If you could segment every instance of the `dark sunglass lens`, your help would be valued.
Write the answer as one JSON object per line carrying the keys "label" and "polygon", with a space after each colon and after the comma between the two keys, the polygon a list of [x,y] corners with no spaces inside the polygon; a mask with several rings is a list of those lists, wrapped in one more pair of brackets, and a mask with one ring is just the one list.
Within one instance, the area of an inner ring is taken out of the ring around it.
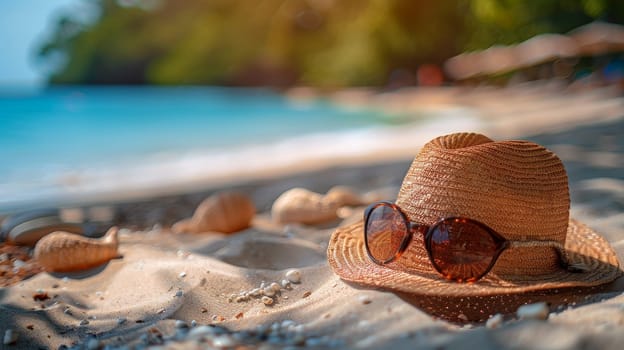
{"label": "dark sunglass lens", "polygon": [[396,256],[408,234],[407,226],[402,216],[398,210],[388,205],[379,205],[372,210],[366,223],[365,236],[369,253],[378,262],[388,262]]}
{"label": "dark sunglass lens", "polygon": [[430,239],[430,250],[432,262],[445,277],[458,281],[474,281],[486,272],[497,252],[499,247],[495,240],[484,227],[472,221],[463,219],[448,219],[441,222],[432,228]]}

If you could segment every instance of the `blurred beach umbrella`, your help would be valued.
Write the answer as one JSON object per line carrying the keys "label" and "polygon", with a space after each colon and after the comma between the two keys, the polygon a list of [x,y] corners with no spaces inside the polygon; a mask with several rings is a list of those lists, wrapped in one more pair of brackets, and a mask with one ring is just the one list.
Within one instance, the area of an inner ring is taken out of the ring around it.
{"label": "blurred beach umbrella", "polygon": [[574,57],[579,53],[576,41],[564,35],[554,34],[540,34],[516,45],[504,46],[494,46],[482,51],[461,54],[450,59],[445,64],[445,71],[453,78],[459,80],[481,75],[491,75],[504,73],[523,68],[529,67],[563,58]]}
{"label": "blurred beach umbrella", "polygon": [[480,57],[480,52],[468,52],[453,57],[447,60],[444,65],[444,69],[447,74],[452,78],[457,80],[461,80],[469,78],[477,75],[481,73],[480,62],[479,55]]}
{"label": "blurred beach umbrella", "polygon": [[514,46],[493,46],[483,51],[479,57],[480,63],[479,62],[481,73],[487,75],[507,72],[513,70],[517,64],[517,58]]}
{"label": "blurred beach umbrella", "polygon": [[446,61],[444,68],[448,75],[453,78],[459,80],[481,75],[486,75],[499,73],[513,70],[516,63],[515,53],[513,47],[507,46],[494,46],[485,50],[474,52],[461,54]]}
{"label": "blurred beach umbrella", "polygon": [[515,46],[517,60],[516,64],[517,68],[529,67],[543,63],[557,60],[557,59],[573,57],[577,56],[579,52],[578,46],[574,40],[564,35],[556,34],[542,34],[533,37]]}
{"label": "blurred beach umbrella", "polygon": [[617,52],[624,51],[624,26],[616,24],[596,21],[580,27],[571,31],[568,35],[575,41],[579,48],[580,53],[586,55],[599,55],[611,52]]}

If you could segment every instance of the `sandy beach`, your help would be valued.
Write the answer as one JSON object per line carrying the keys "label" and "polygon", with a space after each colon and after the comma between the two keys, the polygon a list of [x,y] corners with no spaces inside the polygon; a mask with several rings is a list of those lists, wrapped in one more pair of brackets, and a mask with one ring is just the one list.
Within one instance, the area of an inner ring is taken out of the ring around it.
{"label": "sandy beach", "polygon": [[[106,225],[120,226],[120,257],[92,270],[74,273],[41,273],[0,290],[0,336],[14,334],[15,339],[1,346],[7,349],[72,348],[99,349],[156,347],[161,348],[386,348],[577,349],[586,348],[619,349],[624,339],[624,279],[599,288],[531,294],[530,303],[548,302],[546,317],[530,315],[522,319],[515,313],[520,304],[511,302],[503,309],[490,298],[426,299],[362,287],[341,281],[328,266],[326,254],[328,239],[336,227],[360,220],[364,206],[341,208],[339,219],[321,225],[279,224],[272,220],[270,209],[281,193],[298,186],[323,194],[336,185],[347,186],[366,198],[395,199],[404,175],[419,148],[431,138],[465,126],[496,139],[526,139],[542,144],[558,154],[567,169],[572,203],[571,215],[601,233],[617,251],[620,262],[624,262],[624,139],[624,99],[614,86],[576,92],[556,82],[498,89],[492,87],[470,88],[415,89],[389,93],[356,90],[332,95],[330,99],[346,108],[373,108],[407,116],[427,114],[467,116],[471,123],[451,125],[445,130],[423,128],[396,135],[396,144],[381,144],[357,154],[324,154],[311,159],[298,159],[274,168],[243,174],[226,174],[139,195],[82,198],[64,204],[64,208],[98,208],[106,213]],[[220,190],[234,190],[248,194],[258,210],[250,228],[237,233],[172,234],[171,227],[176,221],[189,217],[203,199]],[[278,283],[270,302],[254,295],[238,300],[238,294]],[[293,91],[291,98],[310,98],[302,91]],[[301,275],[293,278],[293,268]]]}

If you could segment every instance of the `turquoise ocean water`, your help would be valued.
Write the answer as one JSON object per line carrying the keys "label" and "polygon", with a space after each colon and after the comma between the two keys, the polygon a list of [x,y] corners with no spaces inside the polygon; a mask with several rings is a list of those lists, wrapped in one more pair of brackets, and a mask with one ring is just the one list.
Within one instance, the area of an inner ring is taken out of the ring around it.
{"label": "turquoise ocean water", "polygon": [[[192,182],[200,183],[241,173],[250,176],[267,168],[286,168],[304,159],[313,160],[337,156],[345,158],[418,137],[413,130],[422,128],[365,108],[344,108],[321,99],[301,101],[289,99],[275,92],[263,89],[110,87],[76,87],[50,88],[32,91],[0,89],[0,208],[33,202],[114,192],[143,191]],[[443,130],[450,125],[445,119],[438,122]]]}
{"label": "turquoise ocean water", "polygon": [[[0,194],[6,201],[57,192],[63,184],[80,182],[82,178],[96,177],[100,180],[104,173],[115,174],[114,168],[131,168],[140,165],[161,163],[162,167],[153,169],[163,172],[190,171],[179,168],[181,160],[205,162],[215,161],[215,166],[222,166],[228,154],[234,151],[243,152],[257,147],[314,135],[367,128],[384,123],[385,119],[372,112],[341,109],[324,101],[295,102],[268,90],[212,88],[64,87],[31,91],[12,92],[0,89]],[[211,165],[204,164],[209,171]]]}

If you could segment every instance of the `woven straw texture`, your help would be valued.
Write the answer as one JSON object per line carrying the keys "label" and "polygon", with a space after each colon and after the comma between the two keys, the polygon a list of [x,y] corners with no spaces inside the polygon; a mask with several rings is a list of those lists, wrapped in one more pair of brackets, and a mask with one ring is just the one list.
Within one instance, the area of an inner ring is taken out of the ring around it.
{"label": "woven straw texture", "polygon": [[333,233],[328,248],[328,259],[331,267],[341,278],[353,282],[411,293],[456,296],[509,294],[556,288],[594,286],[612,281],[621,274],[615,252],[602,237],[581,223],[569,218],[569,196],[567,176],[562,163],[556,155],[540,145],[525,141],[507,141],[495,142],[482,135],[471,133],[462,133],[439,137],[425,145],[408,170],[396,201],[411,221],[424,224],[433,224],[440,218],[454,216],[468,217],[483,222],[509,240],[526,241],[552,240],[564,244],[571,263],[584,272],[571,272],[561,267],[556,250],[546,247],[518,248],[508,249],[500,256],[492,270],[482,279],[474,283],[462,284],[445,280],[434,270],[428,257],[421,236],[416,235],[405,253],[398,259],[382,267],[370,261],[365,249],[362,222],[340,228]]}

